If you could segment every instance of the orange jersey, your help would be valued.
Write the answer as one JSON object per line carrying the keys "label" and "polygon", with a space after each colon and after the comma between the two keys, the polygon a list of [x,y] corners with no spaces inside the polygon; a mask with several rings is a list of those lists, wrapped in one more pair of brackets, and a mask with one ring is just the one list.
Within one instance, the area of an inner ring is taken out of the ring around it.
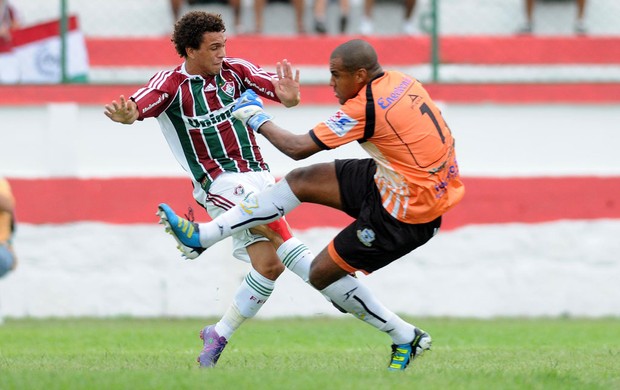
{"label": "orange jersey", "polygon": [[400,72],[387,71],[370,82],[370,90],[367,85],[354,98],[347,100],[334,115],[311,130],[311,136],[320,143],[322,147],[331,149],[356,140],[376,162],[377,170],[374,179],[382,198],[384,208],[395,218],[406,223],[421,223],[430,222],[446,212],[460,201],[464,194],[464,186],[460,179],[456,157],[453,137],[439,110],[419,81]]}

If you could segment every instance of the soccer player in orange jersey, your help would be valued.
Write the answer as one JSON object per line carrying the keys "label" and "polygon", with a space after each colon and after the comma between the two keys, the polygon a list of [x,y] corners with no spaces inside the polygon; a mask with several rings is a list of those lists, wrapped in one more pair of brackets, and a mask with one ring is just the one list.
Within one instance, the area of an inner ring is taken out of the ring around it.
{"label": "soccer player in orange jersey", "polygon": [[[417,356],[431,346],[429,334],[406,322],[379,302],[367,288],[350,274],[357,271],[368,274],[387,265],[430,240],[439,231],[442,216],[463,198],[464,187],[460,179],[452,134],[441,113],[419,81],[398,71],[383,71],[374,48],[366,41],[357,39],[343,43],[334,50],[330,58],[331,85],[341,106],[337,112],[305,134],[294,134],[277,126],[262,109],[261,101],[256,95],[246,94],[239,99],[233,114],[265,137],[282,152],[296,160],[351,142],[358,142],[372,158],[338,160],[295,169],[273,187],[247,199],[211,222],[195,225],[196,231],[188,237],[180,229],[172,230],[180,243],[190,249],[194,247],[206,248],[236,231],[275,220],[304,202],[316,203],[342,210],[356,219],[341,231],[314,259],[307,271],[310,283],[338,307],[388,334],[392,339],[392,357],[388,369],[403,370]],[[161,203],[160,210],[172,227],[184,222],[166,205]],[[286,247],[287,242],[269,237],[279,248]]]}

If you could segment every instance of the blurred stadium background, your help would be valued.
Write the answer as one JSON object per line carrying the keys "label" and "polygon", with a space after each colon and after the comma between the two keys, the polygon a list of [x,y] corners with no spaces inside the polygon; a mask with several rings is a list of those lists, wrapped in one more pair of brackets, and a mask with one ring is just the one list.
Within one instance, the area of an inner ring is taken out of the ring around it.
{"label": "blurred stadium background", "polygon": [[[100,37],[150,37],[168,35],[173,20],[169,0],[134,0],[130,2],[119,0],[96,2],[67,0],[68,13],[79,15],[83,22],[83,29],[87,36]],[[452,35],[512,35],[525,21],[524,0],[441,0],[436,2],[439,12],[438,18],[442,33]],[[536,11],[537,31],[545,35],[572,35],[576,9],[575,1],[569,0],[538,0]],[[620,31],[617,21],[620,13],[620,4],[613,0],[587,0],[586,5],[586,16],[589,35],[601,36],[618,35]],[[267,5],[265,31],[266,35],[294,35],[293,12],[289,2],[281,0],[270,0]],[[400,33],[402,17],[402,0],[376,0],[375,19],[377,26],[376,33],[380,35],[391,35]],[[25,24],[31,24],[59,17],[61,12],[61,0],[50,1],[38,0],[21,0],[11,2],[18,8]],[[184,9],[211,9],[223,14],[226,21],[232,21],[232,15],[224,0],[189,0]],[[362,13],[362,0],[351,0],[351,22],[347,32],[354,33],[359,32],[359,19]],[[417,20],[421,23],[428,18],[435,0],[418,0],[415,12]],[[252,0],[243,0],[244,20],[252,26]],[[305,1],[305,18],[308,31],[312,30],[312,1]],[[336,4],[330,0],[328,13],[335,22],[338,13]],[[335,31],[335,24],[328,23],[329,32]]]}
{"label": "blurred stadium background", "polygon": [[[414,15],[422,33],[414,36],[402,35],[402,4],[398,1],[376,0],[374,16],[375,34],[365,37],[376,46],[383,67],[405,70],[423,81],[443,109],[457,139],[459,159],[468,192],[462,204],[445,218],[444,232],[431,243],[366,280],[394,310],[411,315],[491,317],[496,316],[620,316],[620,256],[620,158],[617,154],[620,126],[620,2],[613,0],[589,0],[586,5],[587,36],[574,34],[575,2],[569,0],[539,1],[535,10],[536,30],[531,36],[514,34],[525,21],[523,0],[419,0]],[[24,30],[51,21],[50,35],[61,31],[64,10],[73,46],[62,55],[60,40],[27,53],[30,66],[48,79],[0,85],[0,174],[11,181],[17,200],[19,268],[0,282],[0,317],[88,316],[221,316],[247,268],[230,257],[228,243],[216,246],[201,261],[181,262],[171,239],[156,224],[154,209],[163,200],[180,209],[192,205],[190,186],[167,147],[154,120],[127,127],[108,122],[102,106],[121,94],[130,95],[157,70],[174,67],[180,62],[169,42],[173,20],[168,0],[90,1],[14,0]],[[264,35],[231,35],[227,54],[247,58],[271,70],[276,61],[287,58],[302,70],[302,106],[289,111],[270,106],[283,125],[304,132],[335,109],[326,63],[330,52],[338,43],[359,35],[362,1],[352,1],[348,35],[336,35],[337,4],[330,1],[329,35],[320,36],[312,32],[312,3],[305,3],[306,35],[296,35],[291,4],[271,1],[266,8]],[[287,273],[260,316],[336,314],[322,298]],[[346,221],[340,214],[305,205],[289,218],[301,239],[318,252]],[[292,162],[265,143],[263,149],[277,178],[296,166],[348,156],[364,156],[356,147],[344,148],[301,162]],[[219,11],[232,26],[232,14],[226,4],[201,2],[183,8]],[[244,21],[252,25],[252,1],[243,1]],[[20,37],[25,45],[32,42],[31,32]],[[396,291],[410,284],[408,295]],[[69,65],[76,58],[82,65]]]}
{"label": "blurred stadium background", "polygon": [[[620,80],[618,38],[620,34],[620,3],[613,0],[591,0],[586,3],[587,36],[575,36],[576,5],[574,0],[538,0],[535,10],[535,32],[529,37],[514,34],[525,21],[524,0],[418,0],[414,15],[420,34],[414,38],[404,40],[401,34],[404,22],[402,0],[378,0],[374,11],[375,35],[385,40],[381,48],[385,65],[396,65],[412,70],[422,81],[463,82],[496,82],[519,81],[523,82],[574,81],[616,82]],[[89,64],[89,80],[93,83],[139,83],[161,66],[174,66],[179,58],[168,43],[173,21],[169,0],[135,0],[128,2],[113,0],[100,3],[83,1],[58,1],[24,0],[16,3],[24,27],[60,18],[63,11],[78,18],[77,23],[86,40]],[[318,36],[313,33],[312,0],[305,3],[305,26],[308,34],[301,37],[295,33],[293,10],[289,1],[268,2],[265,14],[265,33],[261,36],[242,36],[230,41],[230,56],[238,52],[270,67],[274,59],[287,54],[301,66],[305,66],[305,82],[325,83],[324,65],[332,44],[328,43],[334,36]],[[232,11],[222,0],[196,0],[185,5],[183,10],[202,9],[221,13],[233,33]],[[352,0],[348,34],[359,34],[363,0]],[[243,0],[242,18],[250,31],[253,25],[252,0]],[[334,32],[338,11],[336,2],[329,1],[329,31]]]}

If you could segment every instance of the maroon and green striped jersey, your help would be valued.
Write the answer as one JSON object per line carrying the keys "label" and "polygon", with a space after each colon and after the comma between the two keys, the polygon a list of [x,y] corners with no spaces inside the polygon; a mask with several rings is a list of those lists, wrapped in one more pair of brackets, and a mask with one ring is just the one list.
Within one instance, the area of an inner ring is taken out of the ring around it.
{"label": "maroon and green striped jersey", "polygon": [[255,138],[255,134],[239,120],[232,116],[232,110],[236,99],[247,89],[253,89],[259,96],[279,102],[270,79],[276,76],[247,61],[236,58],[225,58],[220,74],[206,78],[186,73],[184,63],[173,70],[157,72],[147,84],[134,93],[131,98],[138,106],[140,120],[149,117],[157,117],[163,133],[175,157],[196,183],[206,190],[217,176],[224,172],[248,172],[268,171],[269,167],[265,162]]}

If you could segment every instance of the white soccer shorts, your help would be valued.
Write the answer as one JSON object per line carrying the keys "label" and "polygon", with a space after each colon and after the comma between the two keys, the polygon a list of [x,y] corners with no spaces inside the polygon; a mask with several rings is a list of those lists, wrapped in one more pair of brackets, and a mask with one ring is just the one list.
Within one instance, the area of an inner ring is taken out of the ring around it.
{"label": "white soccer shorts", "polygon": [[[206,209],[211,218],[215,218],[235,205],[239,204],[248,194],[260,192],[275,184],[275,180],[271,172],[246,172],[242,173],[228,172],[219,175],[211,185],[207,193],[199,185],[195,186],[194,193],[194,198],[201,204],[206,205]],[[246,247],[256,242],[263,241],[268,241],[268,239],[261,235],[252,234],[248,229],[244,231],[237,233],[232,236],[233,242],[233,256],[238,259],[249,263],[250,259],[246,249]]]}

